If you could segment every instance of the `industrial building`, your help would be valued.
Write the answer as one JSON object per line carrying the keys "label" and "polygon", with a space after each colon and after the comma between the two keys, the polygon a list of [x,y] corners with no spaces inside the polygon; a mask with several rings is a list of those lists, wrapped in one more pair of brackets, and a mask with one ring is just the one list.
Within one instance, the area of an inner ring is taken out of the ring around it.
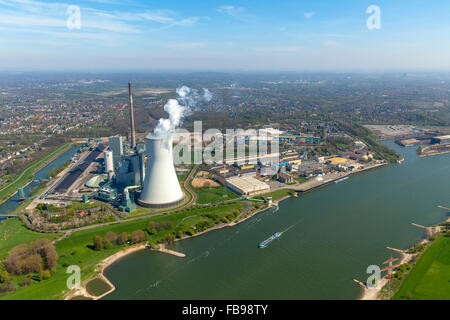
{"label": "industrial building", "polygon": [[450,135],[445,135],[443,136],[438,136],[431,138],[431,143],[434,144],[450,144]]}
{"label": "industrial building", "polygon": [[277,180],[281,182],[286,184],[290,184],[295,183],[294,178],[294,177],[289,174],[285,172],[281,172],[277,174]]}
{"label": "industrial building", "polygon": [[[147,136],[145,145],[137,144],[134,125],[133,103],[131,83],[129,83],[130,131],[130,145],[124,145],[120,135],[109,137],[109,151],[104,153],[105,163],[104,170],[108,177],[108,181],[101,189],[96,192],[95,197],[111,203],[122,211],[130,212],[136,209],[136,203],[143,207],[156,208],[166,208],[175,206],[183,202],[185,198],[180,186],[175,170],[172,157],[172,139],[168,137],[163,139],[150,134]],[[147,155],[147,167],[145,163],[145,155]]]}
{"label": "industrial building", "polygon": [[318,144],[321,142],[321,138],[317,137],[304,136],[290,135],[283,135],[279,137],[280,144],[281,143],[290,143],[309,144]]}
{"label": "industrial building", "polygon": [[72,185],[86,170],[90,166],[92,162],[96,160],[99,155],[105,150],[106,146],[100,143],[93,151],[91,151],[81,163],[69,171],[50,191],[51,192],[61,194],[66,193]]}
{"label": "industrial building", "polygon": [[251,196],[263,193],[270,191],[270,186],[267,184],[251,176],[235,176],[224,180],[226,185],[226,186],[237,193],[241,195]]}
{"label": "industrial building", "polygon": [[119,162],[119,167],[115,175],[115,181],[118,186],[124,187],[129,186],[142,185],[145,176],[144,173],[145,168],[144,159],[144,153],[142,152],[135,154],[127,155],[120,157]]}
{"label": "industrial building", "polygon": [[124,151],[123,145],[123,141],[122,136],[118,135],[110,137],[109,137],[108,141],[110,150],[113,152],[113,156],[118,157],[118,156],[122,156],[124,154],[123,149]]}
{"label": "industrial building", "polygon": [[[85,203],[94,198],[109,203],[122,212],[133,212],[138,204],[144,207],[157,208],[167,208],[175,206],[185,201],[185,196],[180,186],[173,163],[172,154],[172,138],[157,138],[151,134],[147,136],[145,145],[137,143],[134,128],[133,104],[131,84],[129,84],[130,104],[130,127],[131,131],[129,143],[125,144],[121,135],[108,137],[108,146],[99,143],[94,145],[88,143],[85,148],[91,147],[91,151],[77,165],[58,181],[49,193],[53,199],[73,200],[78,198]],[[99,164],[94,170],[87,170],[95,160]]]}

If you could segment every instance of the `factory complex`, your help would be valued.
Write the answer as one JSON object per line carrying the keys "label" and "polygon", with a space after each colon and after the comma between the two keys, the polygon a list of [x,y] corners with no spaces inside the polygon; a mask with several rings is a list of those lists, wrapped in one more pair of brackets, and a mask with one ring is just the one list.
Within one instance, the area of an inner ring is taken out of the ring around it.
{"label": "factory complex", "polygon": [[136,143],[134,127],[133,105],[131,84],[129,83],[131,140],[129,144],[125,143],[123,137],[119,135],[109,137],[106,142],[102,140],[90,140],[79,149],[76,163],[39,198],[42,203],[61,204],[65,201],[80,201],[87,203],[92,199],[98,200],[108,203],[126,215],[135,210],[138,206],[153,209],[160,209],[174,207],[181,204],[187,199],[179,184],[172,157],[172,140],[170,136],[164,137],[158,137],[152,134],[148,135],[145,143]]}
{"label": "factory complex", "polygon": [[[138,140],[134,131],[133,101],[131,84],[129,84],[130,129],[126,140],[121,134],[95,140],[90,139],[80,147],[71,164],[53,180],[51,184],[29,207],[29,219],[42,230],[45,225],[49,228],[70,228],[92,224],[124,219],[131,215],[143,216],[147,214],[179,210],[192,205],[205,206],[234,199],[242,200],[261,195],[267,195],[267,199],[272,199],[269,193],[282,189],[293,189],[299,191],[303,182],[308,181],[314,187],[328,181],[327,175],[343,176],[383,162],[385,160],[376,160],[362,141],[352,140],[353,146],[350,151],[326,156],[315,154],[314,150],[321,147],[323,138],[303,135],[295,130],[284,131],[268,126],[263,129],[268,134],[258,135],[244,133],[245,138],[235,140],[243,142],[244,146],[233,146],[233,150],[239,154],[239,150],[244,150],[243,155],[226,157],[223,161],[197,164],[185,163],[174,165],[174,155],[172,133],[160,134],[156,131]],[[255,149],[256,144],[258,151],[263,146],[264,154],[254,154],[250,151]],[[279,140],[274,145],[273,136]],[[435,137],[444,140],[446,137]]]}

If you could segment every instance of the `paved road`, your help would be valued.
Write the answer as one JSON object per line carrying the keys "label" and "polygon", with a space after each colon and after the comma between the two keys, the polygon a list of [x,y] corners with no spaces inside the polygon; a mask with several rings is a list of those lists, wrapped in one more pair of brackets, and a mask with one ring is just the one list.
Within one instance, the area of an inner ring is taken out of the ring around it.
{"label": "paved road", "polygon": [[186,207],[196,202],[197,198],[197,194],[194,192],[190,186],[190,183],[193,177],[199,166],[198,164],[194,166],[188,176],[185,180],[183,184],[187,192],[191,194],[191,200],[185,205],[182,208]]}

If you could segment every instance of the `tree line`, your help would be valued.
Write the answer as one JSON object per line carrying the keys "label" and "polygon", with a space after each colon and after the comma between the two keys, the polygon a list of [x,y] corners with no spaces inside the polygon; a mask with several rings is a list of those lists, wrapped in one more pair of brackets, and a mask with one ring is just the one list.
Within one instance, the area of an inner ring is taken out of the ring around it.
{"label": "tree line", "polygon": [[129,242],[131,244],[135,244],[143,242],[147,240],[147,237],[144,231],[140,230],[136,230],[131,233],[130,236],[125,232],[123,232],[119,235],[109,230],[104,237],[97,235],[93,236],[93,244],[92,248],[97,251],[105,249],[109,249],[116,245],[123,245]]}

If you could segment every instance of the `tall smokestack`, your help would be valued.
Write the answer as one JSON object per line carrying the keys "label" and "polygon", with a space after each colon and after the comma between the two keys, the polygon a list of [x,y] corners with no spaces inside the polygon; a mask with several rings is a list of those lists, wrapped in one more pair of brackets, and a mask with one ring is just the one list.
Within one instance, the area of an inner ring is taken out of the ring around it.
{"label": "tall smokestack", "polygon": [[134,149],[136,148],[135,129],[134,122],[134,111],[133,106],[132,87],[131,82],[129,82],[129,95],[130,113],[130,121],[131,139],[131,148]]}

